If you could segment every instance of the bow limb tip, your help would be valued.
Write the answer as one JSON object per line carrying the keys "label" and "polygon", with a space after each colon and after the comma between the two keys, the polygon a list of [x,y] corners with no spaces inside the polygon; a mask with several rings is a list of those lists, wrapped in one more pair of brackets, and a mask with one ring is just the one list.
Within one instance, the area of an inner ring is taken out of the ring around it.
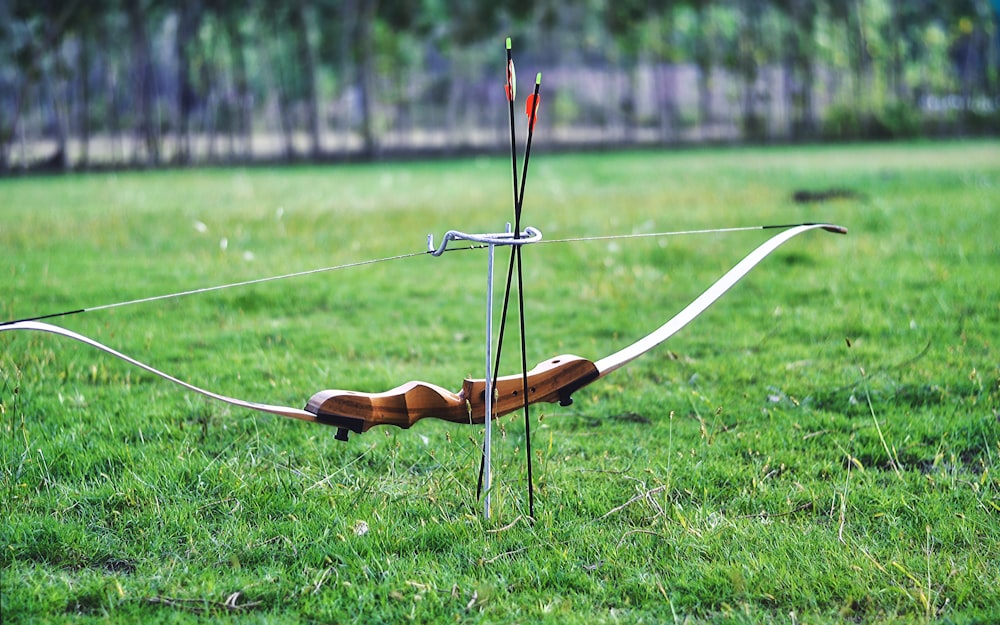
{"label": "bow limb tip", "polygon": [[845,226],[820,222],[805,222],[796,224],[779,224],[760,226],[760,230],[785,230],[797,228],[820,228],[828,232],[839,234],[847,234],[848,230]]}

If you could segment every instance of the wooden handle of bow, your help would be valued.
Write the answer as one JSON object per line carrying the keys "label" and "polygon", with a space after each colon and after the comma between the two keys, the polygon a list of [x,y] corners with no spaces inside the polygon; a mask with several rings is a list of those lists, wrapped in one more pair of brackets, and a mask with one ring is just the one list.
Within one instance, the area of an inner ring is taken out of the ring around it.
{"label": "wooden handle of bow", "polygon": [[[338,390],[320,391],[311,397],[304,409],[316,415],[316,420],[340,428],[337,437],[346,440],[347,430],[361,433],[374,426],[388,424],[407,429],[421,419],[432,417],[458,423],[485,423],[485,408],[486,385],[484,379],[465,379],[461,391],[456,393],[429,383],[414,381],[381,393],[372,393]],[[529,398],[528,403],[547,402],[568,405],[572,402],[571,393],[600,377],[594,362],[572,355],[562,355],[550,359],[537,365],[527,373]],[[524,406],[522,374],[499,377],[496,381],[496,398],[493,403],[493,418],[516,411]]]}

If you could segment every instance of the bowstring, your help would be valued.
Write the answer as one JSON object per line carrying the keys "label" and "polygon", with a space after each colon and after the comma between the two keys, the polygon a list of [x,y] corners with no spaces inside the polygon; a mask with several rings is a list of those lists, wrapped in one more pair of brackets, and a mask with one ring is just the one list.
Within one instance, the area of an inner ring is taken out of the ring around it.
{"label": "bowstring", "polygon": [[[122,307],[184,297],[229,289],[238,288],[292,278],[300,277],[405,259],[429,254],[428,250],[401,254],[385,257],[356,261],[348,263],[241,281],[134,299],[69,310],[0,322],[0,326],[27,321],[34,321]],[[484,245],[472,245],[464,247],[451,248],[446,251],[465,251],[484,248]]]}
{"label": "bowstring", "polygon": [[646,233],[637,233],[610,235],[599,235],[561,238],[557,239],[543,239],[537,244],[550,244],[580,242],[591,242],[611,240],[676,236],[744,232],[772,229],[787,228],[809,224],[785,224],[783,225],[761,225],[703,229],[699,229],[676,231],[665,231]]}
{"label": "bowstring", "polygon": [[[27,321],[35,321],[140,304],[248,286],[299,277],[410,258],[428,254],[427,250],[358,261],[337,265],[217,285],[105,304],[98,305],[4,321],[0,321],[0,326]],[[535,244],[560,244],[580,242],[592,242],[627,239],[738,232],[794,227],[808,224],[785,224],[779,225],[748,226],[678,231],[571,237],[556,239],[542,239]],[[489,247],[483,243],[461,247],[447,248],[446,252],[467,251],[483,249]],[[514,270],[512,259],[510,271]]]}

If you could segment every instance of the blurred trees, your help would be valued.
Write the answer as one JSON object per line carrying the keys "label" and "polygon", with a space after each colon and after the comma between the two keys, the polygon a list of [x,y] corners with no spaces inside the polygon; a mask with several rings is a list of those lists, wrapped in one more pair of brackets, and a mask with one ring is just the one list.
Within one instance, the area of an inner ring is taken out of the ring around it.
{"label": "blurred trees", "polygon": [[374,157],[387,152],[503,148],[506,129],[502,94],[504,36],[512,36],[523,83],[538,70],[546,72],[542,118],[551,128],[537,139],[570,144],[844,139],[1000,131],[998,0],[544,0],[501,3],[470,0],[174,0],[0,0],[0,171],[38,165],[57,168],[227,161]]}

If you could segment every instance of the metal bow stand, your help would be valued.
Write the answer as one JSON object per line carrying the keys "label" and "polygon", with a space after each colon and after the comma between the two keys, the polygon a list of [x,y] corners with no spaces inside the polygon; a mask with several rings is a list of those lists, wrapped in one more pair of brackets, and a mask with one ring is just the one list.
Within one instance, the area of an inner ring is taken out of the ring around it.
{"label": "metal bow stand", "polygon": [[511,231],[511,224],[507,223],[507,231],[500,233],[470,234],[452,230],[445,234],[440,245],[436,249],[433,244],[433,235],[427,236],[428,252],[434,256],[439,256],[446,252],[451,241],[468,241],[488,247],[486,286],[485,367],[485,387],[487,391],[485,400],[485,413],[482,475],[483,513],[484,519],[489,519],[491,515],[491,494],[492,482],[491,459],[493,407],[496,391],[492,369],[494,364],[493,349],[493,303],[495,247],[500,246],[521,246],[542,241],[542,233],[534,227],[526,227],[523,232],[517,233]]}

